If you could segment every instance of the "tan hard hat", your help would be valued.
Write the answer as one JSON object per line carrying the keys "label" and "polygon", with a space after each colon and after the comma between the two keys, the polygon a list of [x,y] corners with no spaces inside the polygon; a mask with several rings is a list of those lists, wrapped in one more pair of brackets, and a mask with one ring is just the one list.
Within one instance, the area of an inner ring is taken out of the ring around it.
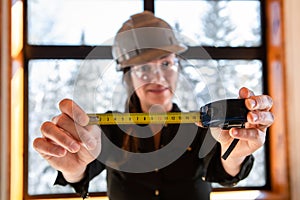
{"label": "tan hard hat", "polygon": [[123,69],[130,66],[142,64],[159,58],[171,53],[181,53],[187,49],[187,47],[179,42],[176,37],[170,25],[162,19],[155,17],[153,13],[149,11],[144,11],[144,12],[132,15],[130,19],[126,21],[117,33],[116,37],[114,38],[114,42],[112,50],[113,58],[117,61],[119,70]]}

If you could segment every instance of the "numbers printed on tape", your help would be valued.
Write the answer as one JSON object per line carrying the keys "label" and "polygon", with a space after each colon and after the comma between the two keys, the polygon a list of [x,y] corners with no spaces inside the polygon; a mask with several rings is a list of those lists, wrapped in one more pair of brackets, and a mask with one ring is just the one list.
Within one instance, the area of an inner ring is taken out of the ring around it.
{"label": "numbers printed on tape", "polygon": [[116,113],[94,114],[88,114],[88,115],[90,119],[89,125],[96,125],[94,124],[103,125],[126,124],[151,124],[149,123],[156,124],[171,124],[190,123],[201,122],[200,116],[200,112],[170,112],[168,113]]}

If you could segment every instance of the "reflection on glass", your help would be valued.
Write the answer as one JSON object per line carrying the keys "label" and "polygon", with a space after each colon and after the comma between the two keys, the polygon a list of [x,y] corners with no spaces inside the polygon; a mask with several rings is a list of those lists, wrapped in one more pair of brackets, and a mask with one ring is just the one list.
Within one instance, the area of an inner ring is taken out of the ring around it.
{"label": "reflection on glass", "polygon": [[[33,139],[41,135],[39,128],[42,123],[49,120],[59,113],[57,105],[60,100],[64,98],[69,98],[74,99],[86,112],[104,112],[108,110],[114,110],[123,111],[126,95],[122,80],[122,73],[115,70],[115,63],[111,60],[33,60],[29,61],[28,76],[28,149],[28,193],[31,195],[61,193],[75,193],[70,187],[53,186],[56,176],[56,171],[49,166],[46,161],[39,156],[32,146]],[[193,110],[210,101],[225,98],[237,98],[239,88],[243,86],[249,87],[257,94],[262,94],[262,62],[257,60],[188,60],[182,63],[183,67],[177,89],[176,94],[175,101],[179,101],[180,106],[188,110]],[[263,148],[255,153],[256,160],[254,168],[248,178],[240,182],[240,186],[263,186],[265,183],[265,170],[264,151]],[[105,173],[103,173],[90,183],[90,192],[102,191],[106,191],[106,186]],[[195,100],[193,98],[191,94],[195,94]]]}
{"label": "reflection on glass", "polygon": [[28,43],[34,45],[89,45],[112,44],[111,39],[125,20],[129,18],[129,16],[143,10],[143,1],[141,0],[90,0],[78,0],[74,1],[70,0],[28,0]]}
{"label": "reflection on glass", "polygon": [[253,0],[238,1],[234,0],[224,1],[208,1],[180,0],[182,1],[174,0],[155,0],[155,11],[156,15],[168,21],[178,33],[182,35],[183,42],[191,46],[201,45],[204,46],[229,46],[233,47],[240,46],[245,46],[252,47],[261,45],[261,34],[260,11],[260,2]]}

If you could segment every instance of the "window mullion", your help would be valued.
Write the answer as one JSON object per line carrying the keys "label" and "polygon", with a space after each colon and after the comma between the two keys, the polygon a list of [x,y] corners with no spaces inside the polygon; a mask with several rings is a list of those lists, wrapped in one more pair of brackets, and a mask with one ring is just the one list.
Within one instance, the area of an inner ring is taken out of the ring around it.
{"label": "window mullion", "polygon": [[[42,46],[28,45],[25,47],[26,57],[29,59],[44,59],[48,58],[59,59],[112,59],[111,50],[111,46],[95,46],[97,47],[89,46]],[[211,47],[205,46],[207,47],[194,46],[196,47],[189,47],[189,50],[182,55],[188,59],[260,59],[264,58],[264,51],[259,47],[249,47],[251,48],[243,47]]]}
{"label": "window mullion", "polygon": [[250,48],[244,47],[211,47],[208,46],[204,47],[189,47],[188,51],[187,51],[182,55],[186,58],[191,59],[248,59],[263,59],[264,57],[264,51],[259,47],[248,47]]}
{"label": "window mullion", "polygon": [[45,59],[49,58],[56,59],[87,59],[85,58],[94,59],[112,59],[111,50],[111,46],[99,46],[95,47],[91,46],[41,46],[27,45],[26,47],[25,45],[26,58],[31,59]]}

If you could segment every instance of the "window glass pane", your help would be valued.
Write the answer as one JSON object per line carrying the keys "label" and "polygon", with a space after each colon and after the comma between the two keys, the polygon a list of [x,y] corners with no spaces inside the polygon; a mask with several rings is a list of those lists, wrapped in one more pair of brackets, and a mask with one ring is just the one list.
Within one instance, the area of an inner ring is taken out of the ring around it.
{"label": "window glass pane", "polygon": [[129,18],[130,15],[143,10],[143,0],[77,0],[28,0],[28,43],[35,45],[96,45],[111,44],[111,39],[115,34],[125,20]]}
{"label": "window glass pane", "polygon": [[260,11],[260,2],[255,0],[235,1],[237,0],[229,1],[207,1],[181,0],[155,0],[155,12],[157,16],[168,21],[176,30],[186,38],[182,38],[183,41],[189,45],[194,46],[198,45],[217,46],[257,46],[261,45],[261,34]]}
{"label": "window glass pane", "polygon": [[[208,101],[226,98],[237,98],[239,89],[244,86],[254,91],[255,94],[262,94],[263,90],[262,62],[258,60],[187,60],[189,62],[183,63],[183,72],[189,81],[193,83],[198,102],[208,103]],[[237,187],[260,187],[266,185],[266,173],[265,168],[266,164],[265,155],[265,147],[263,147],[254,153],[255,159],[254,167],[248,177],[242,181],[240,181]],[[213,184],[214,187],[221,187],[217,184]]]}
{"label": "window glass pane", "polygon": [[[254,91],[254,93],[258,95],[263,93],[262,61],[256,60],[211,60],[207,61],[203,60],[192,60],[191,63],[199,69],[210,87],[213,93],[219,94],[222,98],[224,90],[226,98],[236,98],[238,93],[239,88],[244,86],[249,88]],[[254,153],[255,159],[254,166],[249,176],[244,180],[239,182],[238,187],[258,187],[266,185],[266,173],[265,168],[266,164],[265,155],[265,147],[263,147]],[[215,187],[219,187],[219,185],[213,184]]]}
{"label": "window glass pane", "polygon": [[[94,85],[96,85],[98,78],[104,71],[106,66],[113,62],[110,60],[88,60],[84,62],[81,60],[30,60],[28,68],[28,136],[28,149],[28,194],[32,195],[43,194],[66,193],[74,193],[74,190],[69,187],[53,186],[57,174],[55,170],[49,166],[47,162],[33,149],[32,144],[34,139],[41,136],[40,127],[43,122],[51,120],[51,118],[59,113],[58,106],[57,107],[59,101],[64,98],[70,98],[75,99],[87,112],[91,112],[91,102],[86,100],[91,93],[95,93]],[[92,192],[99,191],[97,192],[106,191],[105,171],[90,184],[90,191]],[[86,93],[82,93],[80,101],[76,99],[76,94],[80,94],[80,91]],[[116,73],[108,77],[114,78],[120,75]],[[102,91],[102,95],[104,93],[110,94],[110,91]],[[106,106],[106,102],[103,97],[103,105]],[[73,89],[78,86],[78,89]],[[106,87],[102,89],[109,89]]]}
{"label": "window glass pane", "polygon": [[[57,105],[60,100],[64,98],[72,98],[87,112],[104,112],[108,110],[114,110],[123,111],[126,98],[126,94],[124,86],[122,82],[122,73],[115,70],[115,63],[111,60],[30,60],[28,68],[28,127],[29,139],[28,152],[29,158],[28,163],[28,194],[33,195],[42,194],[65,193],[75,193],[70,187],[53,186],[56,176],[56,171],[50,167],[46,161],[39,156],[32,146],[33,139],[40,136],[40,125],[59,113]],[[183,67],[174,100],[185,110],[194,110],[203,104],[217,99],[230,98],[236,98],[240,87],[245,86],[250,88],[257,94],[262,94],[262,63],[258,60],[188,60],[182,63]],[[240,183],[240,186],[263,186],[265,183],[265,166],[264,151],[263,148],[255,153],[256,160],[254,168],[248,178]],[[106,186],[105,173],[103,173],[90,183],[90,192],[102,191],[106,191]],[[197,102],[195,103],[193,98],[191,94],[195,95]]]}

